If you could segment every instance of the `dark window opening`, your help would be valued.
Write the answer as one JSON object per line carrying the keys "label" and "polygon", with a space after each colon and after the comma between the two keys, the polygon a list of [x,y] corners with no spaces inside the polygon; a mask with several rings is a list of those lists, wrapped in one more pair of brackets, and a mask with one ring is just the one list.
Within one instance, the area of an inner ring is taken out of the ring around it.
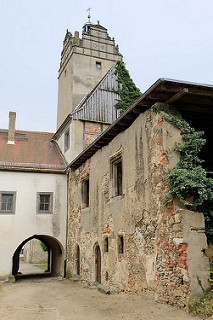
{"label": "dark window opening", "polygon": [[104,240],[104,252],[108,252],[109,251],[108,238],[107,236]]}
{"label": "dark window opening", "polygon": [[123,254],[124,252],[124,239],[122,235],[119,235],[118,238],[118,254]]}
{"label": "dark window opening", "polygon": [[70,133],[69,129],[65,132],[64,139],[64,152],[66,152],[70,147]]}
{"label": "dark window opening", "polygon": [[110,280],[109,279],[109,275],[107,270],[105,276],[106,281]]}
{"label": "dark window opening", "polygon": [[82,208],[89,207],[89,179],[85,179],[87,180],[83,180],[82,185],[82,207],[84,207]]}
{"label": "dark window opening", "polygon": [[102,67],[101,62],[97,62],[96,60],[96,69],[101,69]]}
{"label": "dark window opening", "polygon": [[117,176],[116,183],[116,192],[117,194],[115,195],[121,195],[122,193],[122,162],[120,158],[120,160],[117,164],[116,162],[116,167],[117,173],[116,171]]}

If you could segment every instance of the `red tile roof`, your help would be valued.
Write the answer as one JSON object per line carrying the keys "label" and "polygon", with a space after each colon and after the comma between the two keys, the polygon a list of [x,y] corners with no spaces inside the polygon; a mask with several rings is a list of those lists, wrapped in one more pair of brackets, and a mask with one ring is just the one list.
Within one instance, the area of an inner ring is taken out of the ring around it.
{"label": "red tile roof", "polygon": [[15,135],[15,144],[7,144],[8,134],[8,130],[0,129],[0,169],[17,169],[38,170],[40,171],[45,170],[52,171],[63,171],[66,166],[65,162],[55,142],[51,141],[53,133],[42,132],[38,132],[22,131],[16,130]]}

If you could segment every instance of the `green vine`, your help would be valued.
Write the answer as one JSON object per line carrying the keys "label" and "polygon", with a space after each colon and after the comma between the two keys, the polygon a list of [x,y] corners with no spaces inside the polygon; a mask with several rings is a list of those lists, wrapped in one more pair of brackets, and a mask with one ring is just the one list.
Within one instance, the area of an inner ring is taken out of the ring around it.
{"label": "green vine", "polygon": [[125,65],[122,61],[118,61],[116,66],[115,75],[117,75],[118,86],[118,90],[113,90],[120,95],[120,100],[115,104],[116,108],[120,109],[122,114],[137,98],[139,98],[141,94],[141,93],[139,89],[136,86],[130,76],[128,71],[125,66]]}
{"label": "green vine", "polygon": [[207,141],[201,137],[204,135],[204,131],[196,131],[182,118],[181,114],[177,113],[173,114],[168,107],[160,105],[154,105],[152,108],[155,113],[161,113],[162,117],[176,127],[181,130],[182,136],[184,144],[179,146],[176,142],[174,150],[180,153],[180,160],[175,168],[168,171],[167,178],[167,182],[170,191],[166,203],[172,202],[175,197],[178,197],[188,210],[196,210],[204,213],[206,224],[206,232],[209,243],[213,243],[213,179],[207,177],[207,174],[205,170],[201,165],[203,161],[197,156]]}

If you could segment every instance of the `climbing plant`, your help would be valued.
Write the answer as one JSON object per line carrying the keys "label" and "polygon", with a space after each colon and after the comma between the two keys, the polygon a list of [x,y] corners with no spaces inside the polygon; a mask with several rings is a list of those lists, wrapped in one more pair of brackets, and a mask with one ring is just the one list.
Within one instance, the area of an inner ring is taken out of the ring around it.
{"label": "climbing plant", "polygon": [[140,90],[137,88],[130,76],[129,72],[126,68],[125,65],[122,61],[118,61],[116,67],[115,71],[115,75],[117,75],[118,86],[118,90],[113,90],[120,95],[120,100],[115,104],[116,108],[120,109],[122,114],[141,94]]}
{"label": "climbing plant", "polygon": [[206,141],[203,137],[204,133],[203,131],[197,131],[189,125],[189,123],[182,118],[181,114],[177,113],[172,114],[167,106],[155,105],[152,108],[154,112],[161,113],[162,117],[176,127],[181,130],[182,136],[184,143],[181,145],[175,144],[174,150],[180,153],[180,159],[176,167],[170,170],[167,175],[167,181],[169,189],[169,194],[165,202],[168,203],[172,201],[176,197],[178,197],[188,210],[196,210],[204,213],[206,224],[206,231],[209,243],[213,243],[213,179],[208,177],[206,172],[202,165],[203,160],[200,159],[198,155],[204,145],[205,145]]}

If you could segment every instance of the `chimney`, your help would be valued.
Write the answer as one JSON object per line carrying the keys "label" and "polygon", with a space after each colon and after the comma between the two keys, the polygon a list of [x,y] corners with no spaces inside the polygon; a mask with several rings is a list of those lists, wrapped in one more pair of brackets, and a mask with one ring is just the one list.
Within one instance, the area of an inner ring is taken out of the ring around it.
{"label": "chimney", "polygon": [[14,144],[15,142],[15,124],[16,116],[16,112],[9,112],[9,122],[8,137],[8,142],[6,143],[10,144]]}

